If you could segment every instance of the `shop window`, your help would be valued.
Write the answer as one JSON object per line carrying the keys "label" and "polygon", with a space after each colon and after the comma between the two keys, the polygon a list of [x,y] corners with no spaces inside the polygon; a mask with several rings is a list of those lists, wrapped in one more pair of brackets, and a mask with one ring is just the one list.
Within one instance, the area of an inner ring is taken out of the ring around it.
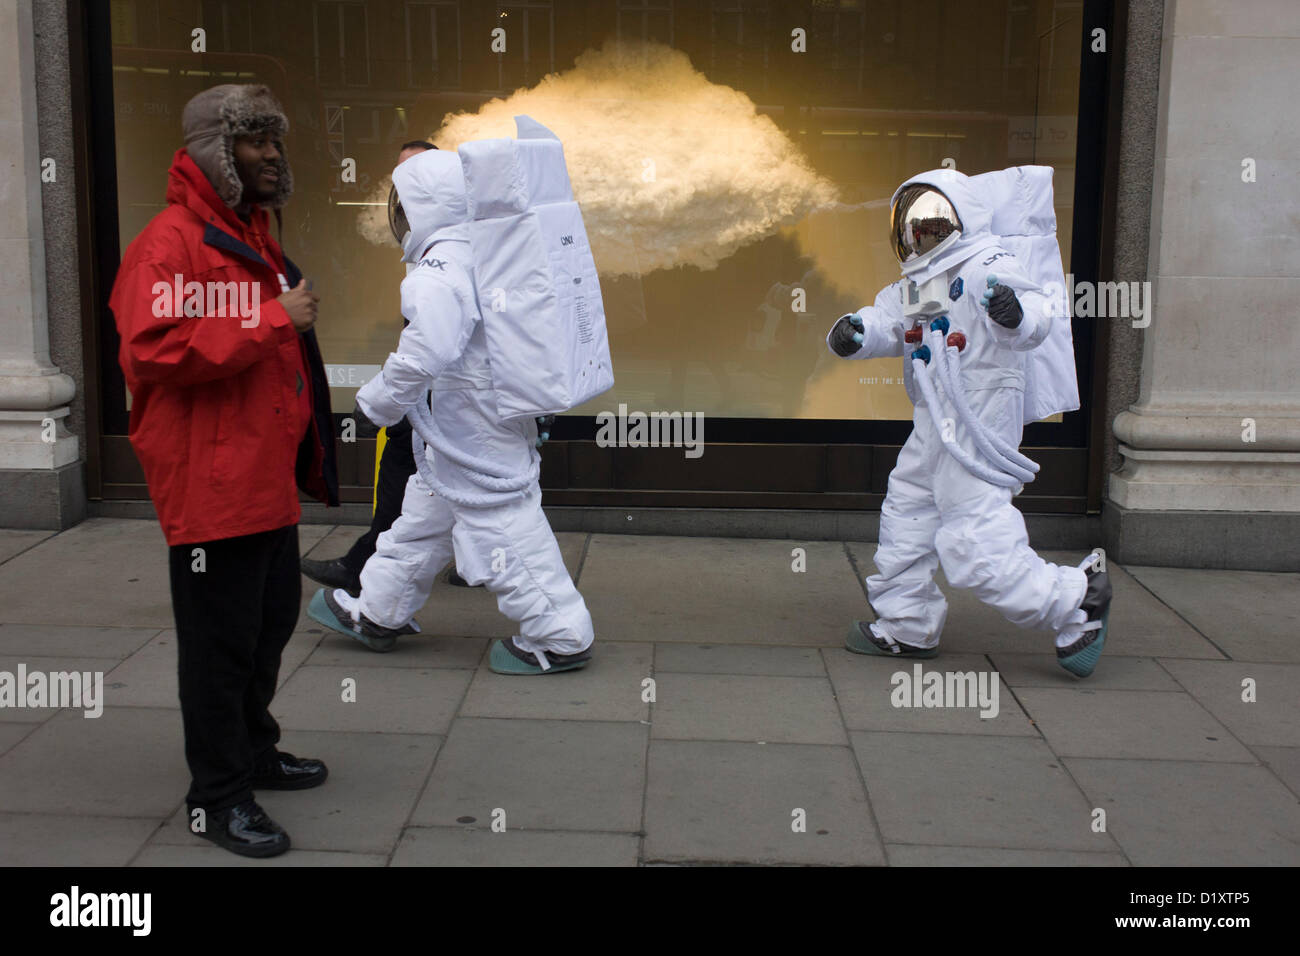
{"label": "shop window", "polygon": [[506,30],[506,53],[496,53],[498,72],[498,89],[509,91],[534,83],[554,69],[554,6],[551,2],[498,3],[496,25]]}
{"label": "shop window", "polygon": [[362,2],[339,2],[335,0],[317,0],[313,5],[313,23],[315,34],[315,74],[319,83],[326,86],[366,86],[370,80],[369,35],[367,11],[367,4]]}
{"label": "shop window", "polygon": [[407,75],[409,86],[421,89],[458,89],[461,85],[461,70],[462,48],[460,3],[452,2],[407,2],[405,10]]}
{"label": "shop window", "polygon": [[673,41],[673,15],[672,4],[663,0],[619,0],[616,15],[616,29],[620,40],[636,42],[641,41],[657,42],[671,45]]}

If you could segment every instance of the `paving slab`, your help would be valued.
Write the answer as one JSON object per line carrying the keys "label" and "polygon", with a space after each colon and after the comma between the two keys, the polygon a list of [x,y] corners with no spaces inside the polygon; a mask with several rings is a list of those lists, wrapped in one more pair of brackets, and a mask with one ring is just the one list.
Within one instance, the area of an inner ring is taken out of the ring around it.
{"label": "paving slab", "polygon": [[[1300,748],[1300,664],[1268,664],[1264,663],[1176,661],[1165,660],[1160,662],[1189,693],[1246,744]],[[1249,679],[1253,682],[1253,701],[1242,700],[1248,689],[1242,685]]]}
{"label": "paving slab", "polygon": [[1003,681],[1012,688],[1031,687],[1044,687],[1062,690],[1074,690],[1081,693],[1098,690],[1178,691],[1182,689],[1156,659],[1139,657],[1111,656],[1104,652],[1092,675],[1082,680],[1075,677],[1059,665],[1054,653],[1021,654],[1009,652],[994,652],[990,656],[995,667],[1001,673]]}
{"label": "paving slab", "polygon": [[31,723],[0,721],[0,755],[4,754],[35,730],[37,725]]}
{"label": "paving slab", "polygon": [[0,624],[0,653],[7,656],[78,657],[114,658],[124,659],[142,647],[161,632],[160,627],[109,627],[68,625]]}
{"label": "paving slab", "polygon": [[1292,748],[1257,746],[1253,748],[1262,761],[1294,792],[1300,798],[1300,748]]}
{"label": "paving slab", "polygon": [[[297,850],[322,850],[387,856],[396,845],[421,788],[427,777],[443,738],[428,735],[320,732],[288,732],[279,746],[299,756],[324,760],[330,771],[326,784],[307,790],[286,792],[266,791],[255,794],[258,802],[289,834],[294,848],[287,856],[293,856]],[[189,831],[185,807],[179,808],[151,844],[205,847],[211,845]]]}
{"label": "paving slab", "polygon": [[636,866],[640,838],[634,834],[507,830],[502,832],[471,828],[435,828],[413,827],[405,831],[391,862],[391,866],[450,866],[603,867]]}
{"label": "paving slab", "polygon": [[253,859],[237,855],[210,844],[198,845],[159,845],[146,847],[130,865],[137,867],[328,867],[382,867],[387,865],[387,855],[298,849],[295,845],[288,853],[268,859]]}
{"label": "paving slab", "polygon": [[[595,622],[597,640],[700,643],[701,634],[712,644],[765,642],[807,646],[839,643],[850,619],[862,616],[865,601],[840,543],[785,540],[593,535],[583,572],[583,592]],[[792,572],[792,550],[797,547],[806,550],[807,571]]]}
{"label": "paving slab", "polygon": [[460,711],[463,717],[485,717],[611,721],[647,721],[651,706],[644,698],[647,689],[642,682],[651,676],[652,646],[645,644],[610,642],[597,642],[591,663],[581,670],[542,676],[499,675],[491,672],[485,664],[476,672]]}
{"label": "paving slab", "polygon": [[307,630],[317,636],[319,644],[305,663],[314,666],[379,667],[476,669],[482,661],[490,641],[484,638],[452,637],[434,637],[423,634],[412,635],[402,638],[393,651],[381,654],[370,651],[351,638],[334,631],[318,626]]}
{"label": "paving slab", "polygon": [[1134,866],[1300,866],[1300,802],[1264,767],[1223,763],[1165,762],[1156,767],[1144,761],[1103,759],[1066,758],[1065,763],[1092,803],[1106,810],[1107,829]]}
{"label": "paving slab", "polygon": [[1139,758],[1151,760],[1205,760],[1256,763],[1254,755],[1190,695],[1179,692],[1098,691],[1068,689],[1024,688],[1016,693],[1056,754],[1083,757]]}
{"label": "paving slab", "polygon": [[42,542],[57,533],[52,531],[16,529],[0,529],[0,564],[1,564]]}
{"label": "paving slab", "polygon": [[656,701],[652,709],[652,737],[662,739],[760,741],[771,743],[847,745],[847,740],[830,681],[823,677],[792,677],[682,674],[668,673],[657,676]]}
{"label": "paving slab", "polygon": [[[1140,583],[1178,612],[1233,659],[1300,663],[1300,574],[1223,570],[1134,567],[1129,570]],[[1176,657],[1205,656],[1166,652],[1153,652],[1160,656]]]}
{"label": "paving slab", "polygon": [[658,644],[655,649],[655,673],[670,673],[723,674],[762,676],[825,677],[826,671],[817,648],[764,645]]}
{"label": "paving slab", "polygon": [[[1223,659],[1223,654],[1171,609],[1154,596],[1123,568],[1113,562],[1107,562],[1114,593],[1104,660],[1114,656],[1167,657]],[[970,591],[951,587],[940,569],[935,576],[950,605],[942,643],[943,650],[970,653],[1004,652],[1054,654],[1054,637],[1050,631],[1023,629],[1009,623],[999,612],[979,601]],[[876,573],[873,557],[877,544],[852,542],[848,544],[864,576]],[[1085,555],[1072,552],[1040,552],[1040,556],[1052,563],[1077,565]],[[859,619],[873,619],[864,601]]]}
{"label": "paving slab", "polygon": [[[115,666],[105,676],[108,699],[114,706],[180,707],[178,686],[176,633],[173,628],[161,632],[143,647]],[[278,683],[282,687],[295,668],[311,654],[320,638],[318,634],[295,632],[283,651]]]}
{"label": "paving slab", "polygon": [[299,546],[300,556],[305,556],[322,540],[333,530],[340,526],[334,525],[301,524],[298,525]]}
{"label": "paving slab", "polygon": [[[1006,686],[1000,680],[984,655],[946,654],[924,661],[903,661],[857,654],[841,648],[822,651],[846,725],[850,730],[900,731],[1035,736],[1038,732]],[[947,687],[950,673],[955,694],[959,685],[971,706],[926,707],[922,706],[894,706],[895,694],[901,701],[924,701],[923,690],[927,674],[940,673]],[[980,706],[977,686],[982,673],[989,706]],[[969,696],[969,680],[955,675],[976,673],[976,695]],[[981,713],[993,713],[993,687],[997,688],[997,708],[995,716],[981,717]],[[919,682],[917,666],[921,666]]]}
{"label": "paving slab", "polygon": [[296,670],[272,702],[271,713],[285,730],[321,730],[445,735],[470,682],[472,673],[464,670],[363,667],[321,667],[304,665]]}
{"label": "paving slab", "polygon": [[174,625],[170,594],[167,545],[157,522],[93,518],[56,535],[0,565],[0,594],[7,596],[0,614],[5,624],[126,626],[166,628]]}
{"label": "paving slab", "polygon": [[1091,807],[1044,741],[1034,738],[940,734],[854,732],[851,736],[883,838],[890,843],[971,846],[1017,849],[1113,851],[1117,848],[1108,836],[1091,832]]}
{"label": "paving slab", "polygon": [[[342,557],[367,530],[363,525],[314,525],[299,527],[311,527],[319,529],[324,533],[313,536],[308,547],[302,548],[302,556],[320,560],[325,560]],[[304,577],[304,587],[311,580]]]}
{"label": "paving slab", "polygon": [[890,866],[927,867],[1125,867],[1129,864],[1121,852],[1052,851],[955,846],[934,846],[886,844]]}
{"label": "paving slab", "polygon": [[578,830],[635,833],[640,831],[647,728],[640,723],[472,718],[458,718],[454,725],[410,823],[419,826],[473,825],[481,829],[490,828],[495,810],[503,810],[506,829]]}
{"label": "paving slab", "polygon": [[[508,637],[518,632],[515,624],[499,612],[494,595],[485,588],[467,588],[450,585],[441,576],[434,585],[428,601],[414,617],[425,637]],[[363,528],[339,526],[312,548],[311,556],[318,559],[340,557],[364,532]],[[569,532],[556,535],[566,568],[572,576],[577,572],[587,534]],[[304,605],[320,586],[303,576]],[[604,636],[597,627],[597,641]]]}
{"label": "paving slab", "polygon": [[[655,740],[651,743],[647,792],[644,859],[650,862],[854,865],[883,865],[885,859],[852,753],[847,747],[729,742]],[[801,819],[805,828],[801,833],[794,828]]]}
{"label": "paving slab", "polygon": [[[108,659],[88,657],[0,657],[0,671],[8,674],[15,683],[16,693],[24,700],[31,675],[38,673],[46,675],[47,701],[53,701],[53,695],[59,691],[50,686],[49,674],[61,672],[77,672],[83,675],[79,682],[85,687],[85,673],[89,672],[93,683],[95,674],[103,675],[103,700],[97,704],[105,709],[113,705],[115,698],[106,675],[119,663],[117,659]],[[32,707],[4,706],[0,708],[0,718],[6,721],[21,723],[44,723],[60,710],[58,706]],[[25,667],[28,678],[28,684],[25,688],[16,686],[20,666]],[[80,718],[85,711],[84,707],[69,708]],[[90,689],[93,695],[93,685]]]}
{"label": "paving slab", "polygon": [[39,866],[116,867],[126,865],[162,823],[162,819],[94,816],[64,816],[34,813],[0,813],[0,866]]}
{"label": "paving slab", "polygon": [[182,801],[190,781],[183,754],[183,740],[179,710],[107,706],[100,718],[86,719],[77,711],[63,710],[0,758],[0,811],[97,816],[165,817]]}

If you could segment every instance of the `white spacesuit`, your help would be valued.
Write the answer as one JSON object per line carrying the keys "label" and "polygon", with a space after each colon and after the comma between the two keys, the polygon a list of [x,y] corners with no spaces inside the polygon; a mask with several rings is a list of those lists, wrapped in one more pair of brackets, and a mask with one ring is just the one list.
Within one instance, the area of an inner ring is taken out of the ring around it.
{"label": "white spacesuit", "polygon": [[[1079,677],[1090,674],[1104,644],[1111,588],[1096,551],[1078,567],[1058,566],[1042,560],[1030,547],[1023,517],[1011,502],[1038,467],[1018,451],[1023,424],[1079,407],[1053,209],[1050,167],[1018,167],[974,178],[942,168],[904,182],[892,199],[891,230],[904,278],[880,291],[873,305],[837,321],[827,338],[829,348],[841,357],[857,359],[907,355],[903,382],[915,406],[914,427],[890,476],[882,511],[875,574],[866,581],[875,622],[855,622],[846,645],[857,653],[934,657],[946,618],[947,602],[932,577],[940,562],[951,585],[968,588],[1018,626],[1055,630],[1058,662]],[[1007,239],[990,230],[996,217]]]}
{"label": "white spacesuit", "polygon": [[[378,539],[376,552],[361,571],[361,597],[351,600],[345,591],[321,592],[312,601],[311,616],[377,650],[391,650],[398,636],[416,631],[412,618],[428,597],[437,574],[455,554],[458,571],[471,584],[483,583],[496,595],[501,612],[518,623],[519,635],[493,644],[489,666],[499,673],[533,674],[575,669],[587,663],[594,636],[591,617],[564,565],[559,547],[540,505],[538,428],[533,417],[501,418],[471,258],[465,178],[457,152],[429,150],[397,166],[392,177],[409,230],[403,244],[405,261],[418,263],[401,285],[401,312],[409,322],[383,369],[358,392],[358,406],[373,423],[390,426],[410,414],[414,425],[418,471],[408,482],[400,518]],[[432,388],[432,410],[424,404]],[[420,433],[430,441],[427,455]]]}

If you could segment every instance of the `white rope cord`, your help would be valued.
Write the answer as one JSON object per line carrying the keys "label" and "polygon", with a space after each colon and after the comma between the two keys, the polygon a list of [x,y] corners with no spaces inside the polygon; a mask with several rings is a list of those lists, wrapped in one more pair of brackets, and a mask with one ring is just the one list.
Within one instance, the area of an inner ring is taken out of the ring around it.
{"label": "white rope cord", "polygon": [[974,413],[958,378],[956,347],[946,347],[944,333],[936,328],[930,332],[932,358],[939,367],[939,373],[949,398],[988,464],[1013,476],[1021,483],[1032,482],[1039,468],[1037,464],[1015,450],[1008,450],[1005,442],[998,436],[987,429]]}
{"label": "white rope cord", "polygon": [[982,461],[973,457],[954,441],[946,438],[936,416],[941,410],[937,395],[929,376],[928,367],[922,358],[912,358],[914,378],[920,385],[927,404],[932,411],[931,418],[936,433],[954,459],[973,475],[999,487],[1013,488],[1023,483],[1014,477],[994,469]]}
{"label": "white rope cord", "polygon": [[[503,504],[525,493],[539,477],[539,461],[535,459],[529,470],[522,475],[506,476],[491,474],[496,468],[496,464],[453,448],[442,435],[426,403],[421,401],[413,406],[407,416],[412,426],[412,447],[419,476],[432,491],[452,502],[467,507],[482,507]],[[478,495],[455,491],[436,479],[425,454],[426,444],[442,457],[464,469],[467,478],[486,490]]]}

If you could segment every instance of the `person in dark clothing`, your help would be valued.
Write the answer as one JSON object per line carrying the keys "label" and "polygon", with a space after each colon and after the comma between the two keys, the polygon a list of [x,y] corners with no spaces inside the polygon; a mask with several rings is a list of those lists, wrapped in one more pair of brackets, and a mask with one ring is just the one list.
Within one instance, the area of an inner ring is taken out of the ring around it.
{"label": "person in dark clothing", "polygon": [[328,385],[314,333],[318,299],[270,234],[266,206],[278,211],[291,194],[292,180],[282,141],[289,125],[279,104],[265,86],[224,84],[195,95],[182,112],[185,147],[177,151],[168,174],[167,206],[127,248],[109,301],[121,339],[119,358],[132,398],[130,440],[143,469],[169,548],[170,585],[177,632],[179,693],[191,783],[187,796],[190,830],[237,854],[263,858],[287,851],[290,837],[256,804],[254,790],[302,790],[325,782],[326,765],[277,750],[280,729],[269,711],[284,649],[296,625],[301,599],[298,538],[299,488],[330,506],[339,504]]}
{"label": "person in dark clothing", "polygon": [[[341,588],[356,597],[360,592],[360,574],[367,561],[376,552],[378,536],[388,530],[400,515],[407,482],[416,469],[412,445],[412,431],[409,422],[404,419],[388,428],[376,482],[375,508],[369,528],[342,557],[330,559],[302,558],[301,564],[302,573],[312,580],[329,587]],[[419,153],[437,147],[427,141],[418,140],[404,143],[398,155],[398,164]],[[358,409],[354,413],[358,436],[374,438],[378,432]],[[448,572],[448,583],[459,586],[469,586],[453,567]]]}

